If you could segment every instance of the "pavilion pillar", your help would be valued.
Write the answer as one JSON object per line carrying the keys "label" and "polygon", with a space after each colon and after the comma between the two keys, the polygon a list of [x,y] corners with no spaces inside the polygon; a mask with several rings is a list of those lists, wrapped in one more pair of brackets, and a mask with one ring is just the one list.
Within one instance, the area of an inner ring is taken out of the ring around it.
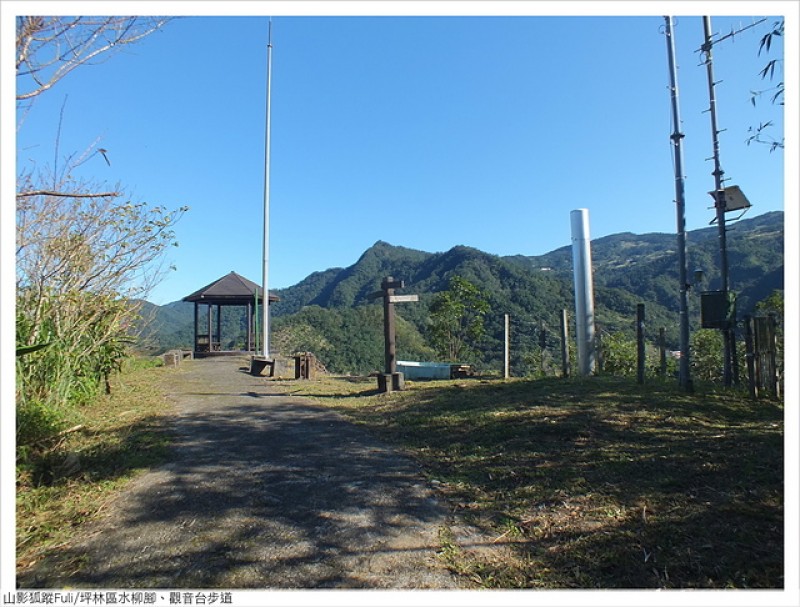
{"label": "pavilion pillar", "polygon": [[247,348],[248,352],[253,350],[253,347],[252,340],[253,342],[252,319],[253,312],[252,307],[252,302],[247,302]]}
{"label": "pavilion pillar", "polygon": [[217,313],[216,317],[217,331],[216,335],[218,346],[220,351],[222,350],[221,345],[222,340],[221,339],[221,304],[217,304]]}
{"label": "pavilion pillar", "polygon": [[212,304],[208,302],[207,307],[208,312],[207,317],[207,327],[209,354],[212,350]]}
{"label": "pavilion pillar", "polygon": [[194,352],[198,352],[198,303],[196,300],[194,303]]}

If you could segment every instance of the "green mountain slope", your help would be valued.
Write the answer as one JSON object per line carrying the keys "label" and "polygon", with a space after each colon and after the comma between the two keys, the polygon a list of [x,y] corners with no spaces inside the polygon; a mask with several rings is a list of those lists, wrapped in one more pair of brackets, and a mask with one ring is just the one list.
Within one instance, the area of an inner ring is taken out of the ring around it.
{"label": "green mountain slope", "polygon": [[[389,275],[405,281],[404,293],[420,294],[420,302],[398,305],[398,349],[401,357],[432,357],[426,338],[429,304],[435,292],[446,289],[450,276],[457,274],[481,287],[491,306],[480,363],[496,367],[502,359],[503,314],[512,315],[512,345],[519,354],[537,347],[540,327],[544,327],[551,343],[557,338],[560,310],[574,314],[571,247],[563,247],[542,256],[496,256],[462,245],[445,252],[428,253],[378,241],[348,268],[333,268],[312,274],[296,285],[276,292],[282,299],[271,307],[277,351],[313,350],[332,372],[368,372],[382,368],[381,307],[368,296],[378,290],[382,278]],[[652,340],[663,325],[671,346],[678,347],[678,273],[675,235],[622,233],[592,241],[597,325],[601,331],[632,333],[637,303],[647,304],[647,326]],[[728,239],[731,286],[739,295],[739,315],[750,312],[756,302],[783,286],[783,213],[776,212],[731,224]],[[689,276],[696,266],[705,269],[706,281],[690,291],[690,316],[694,325],[699,323],[699,291],[719,287],[717,229],[713,227],[689,233]],[[157,309],[153,335],[165,345],[189,347],[191,339],[191,305],[178,301]]]}
{"label": "green mountain slope", "polygon": [[[641,235],[622,233],[593,240],[591,244],[595,285],[620,288],[630,292],[648,302],[656,302],[672,310],[677,310],[678,284],[677,244],[675,235],[658,233]],[[728,224],[727,243],[731,289],[737,293],[739,310],[743,313],[751,312],[754,305],[773,290],[783,288],[783,212],[772,212]],[[705,272],[704,282],[698,286],[700,290],[714,290],[720,288],[718,228],[715,226],[689,232],[687,236],[687,263],[690,276],[697,267]],[[541,256],[514,256],[507,259],[535,271],[548,271],[565,278],[570,277],[572,270],[571,247],[566,246]]]}

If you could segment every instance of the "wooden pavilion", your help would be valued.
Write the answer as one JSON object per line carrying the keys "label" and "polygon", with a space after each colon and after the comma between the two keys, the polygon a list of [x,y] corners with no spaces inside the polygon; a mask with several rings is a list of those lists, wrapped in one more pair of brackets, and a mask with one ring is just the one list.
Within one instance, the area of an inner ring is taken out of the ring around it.
{"label": "wooden pavilion", "polygon": [[[182,299],[194,303],[194,356],[200,357],[251,352],[255,351],[256,332],[254,328],[256,321],[255,306],[263,306],[263,288],[233,271]],[[246,335],[237,347],[232,348],[229,342],[224,342],[222,334],[222,307],[238,307],[246,309]],[[269,294],[269,304],[279,300],[276,295]],[[201,311],[205,308],[204,321],[201,328]],[[263,319],[263,308],[260,315]]]}

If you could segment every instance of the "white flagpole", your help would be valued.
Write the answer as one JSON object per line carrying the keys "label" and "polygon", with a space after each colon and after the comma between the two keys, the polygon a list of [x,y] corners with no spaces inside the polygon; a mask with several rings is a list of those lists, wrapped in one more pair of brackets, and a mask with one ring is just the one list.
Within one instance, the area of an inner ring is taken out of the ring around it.
{"label": "white flagpole", "polygon": [[262,342],[263,354],[265,358],[269,358],[269,251],[269,225],[270,203],[270,152],[271,122],[270,118],[271,110],[270,104],[271,86],[271,69],[272,55],[271,32],[271,20],[270,18],[268,35],[267,58],[266,119],[265,150],[264,210],[263,243],[263,272],[262,276],[263,294],[263,329]]}

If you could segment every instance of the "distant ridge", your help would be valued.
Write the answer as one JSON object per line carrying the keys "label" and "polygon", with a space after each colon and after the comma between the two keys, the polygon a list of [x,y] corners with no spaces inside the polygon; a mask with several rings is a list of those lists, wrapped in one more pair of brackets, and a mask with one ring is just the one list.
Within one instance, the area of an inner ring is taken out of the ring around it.
{"label": "distant ridge", "polygon": [[[431,253],[378,241],[365,251],[354,264],[344,268],[332,268],[312,273],[294,286],[274,291],[281,299],[272,306],[272,315],[279,326],[284,322],[314,322],[320,325],[319,343],[336,343],[338,349],[352,349],[359,330],[357,326],[342,329],[346,334],[330,336],[341,324],[365,322],[345,312],[371,305],[369,294],[377,290],[382,277],[389,275],[405,281],[409,293],[420,294],[420,303],[403,307],[402,315],[420,335],[413,339],[422,344],[428,321],[427,310],[433,294],[447,288],[448,279],[457,273],[485,291],[493,311],[487,319],[487,356],[495,356],[502,343],[502,315],[508,313],[528,327],[543,325],[557,328],[560,309],[573,310],[571,247],[565,246],[540,256],[517,255],[501,257],[462,244],[444,252]],[[669,343],[677,343],[678,273],[674,234],[654,233],[641,235],[621,233],[592,240],[597,321],[601,330],[630,332],[637,303],[646,303],[648,327],[666,327]],[[736,292],[739,317],[750,312],[756,303],[783,286],[784,262],[783,212],[771,212],[732,224],[728,242],[732,289]],[[717,231],[714,227],[688,232],[688,269],[702,268],[707,278],[690,290],[689,307],[693,324],[699,321],[699,292],[719,288]],[[156,309],[155,342],[180,342],[191,329],[191,305],[178,302]]]}
{"label": "distant ridge", "polygon": [[[403,279],[418,292],[437,291],[445,288],[446,278],[459,264],[482,260],[488,265],[496,264],[499,275],[510,277],[513,267],[554,279],[571,280],[572,264],[570,245],[539,256],[516,255],[501,257],[460,245],[442,253],[430,253],[398,246],[379,240],[362,254],[354,264],[346,268],[334,268],[314,273],[296,285],[276,292],[283,300],[273,308],[276,315],[294,313],[306,305],[326,307],[349,306],[364,302],[367,295],[377,289],[382,276],[391,275]],[[634,295],[676,310],[677,284],[676,238],[674,234],[662,233],[635,234],[626,232],[595,239],[591,244],[596,286],[624,289]],[[783,288],[783,212],[775,211],[731,224],[728,240],[732,287],[739,295],[740,309],[747,309],[758,300],[765,289]],[[704,290],[717,289],[719,279],[717,233],[716,227],[688,232],[688,262],[690,270],[701,267],[705,273]],[[500,279],[485,268],[473,278],[498,288]]]}

